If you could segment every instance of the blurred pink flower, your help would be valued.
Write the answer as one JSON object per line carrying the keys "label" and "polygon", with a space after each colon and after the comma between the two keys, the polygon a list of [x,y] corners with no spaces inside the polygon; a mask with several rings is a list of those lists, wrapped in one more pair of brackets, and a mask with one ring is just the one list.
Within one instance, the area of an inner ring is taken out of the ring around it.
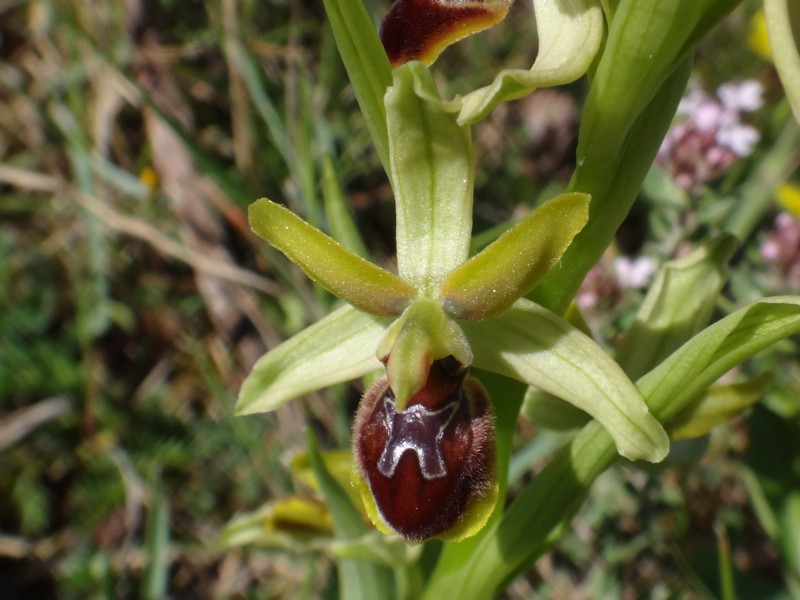
{"label": "blurred pink flower", "polygon": [[738,159],[750,155],[760,138],[759,132],[753,127],[740,121],[742,113],[755,111],[762,106],[762,85],[756,81],[749,80],[739,83],[728,82],[719,87],[715,97],[711,97],[702,90],[692,90],[679,104],[677,115],[686,117],[670,129],[658,153],[658,162],[670,170],[679,186],[688,191],[696,192],[703,184],[720,176]]}
{"label": "blurred pink flower", "polygon": [[776,265],[778,269],[778,274],[783,283],[784,289],[797,289],[800,285],[800,221],[788,212],[782,212],[777,215],[774,227],[762,243],[759,251],[766,262]]}
{"label": "blurred pink flower", "polygon": [[627,256],[618,256],[612,260],[610,255],[607,251],[601,259],[588,273],[576,297],[576,303],[582,311],[596,311],[611,308],[621,299],[625,289],[640,289],[646,287],[656,270],[657,266],[656,261],[650,257],[631,258]]}

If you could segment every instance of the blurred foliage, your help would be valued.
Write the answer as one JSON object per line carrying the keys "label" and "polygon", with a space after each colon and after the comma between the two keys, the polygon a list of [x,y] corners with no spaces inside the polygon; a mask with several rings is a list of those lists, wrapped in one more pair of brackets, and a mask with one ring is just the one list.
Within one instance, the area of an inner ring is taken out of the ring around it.
{"label": "blurred foliage", "polygon": [[[378,263],[390,264],[394,246],[392,194],[357,109],[320,3],[243,0],[96,2],[73,0],[19,0],[0,4],[0,282],[0,598],[234,598],[334,597],[337,583],[329,555],[268,549],[222,549],[218,537],[231,517],[292,493],[311,497],[314,490],[290,478],[288,462],[305,448],[304,428],[310,424],[325,446],[346,448],[360,385],[344,387],[265,416],[236,419],[230,411],[250,356],[242,340],[268,348],[330,310],[332,299],[245,231],[243,209],[261,195],[282,200],[313,223],[327,228],[322,204],[324,163],[330,156],[367,250]],[[529,572],[512,581],[505,595],[510,598],[711,598],[720,595],[720,557],[728,556],[738,598],[800,598],[800,370],[797,340],[789,340],[744,366],[741,376],[772,370],[776,384],[747,418],[717,429],[707,439],[676,444],[670,467],[646,474],[618,466],[602,476],[570,531]],[[778,214],[770,165],[788,162],[776,152],[788,118],[771,64],[742,46],[757,3],[747,1],[700,48],[693,82],[708,91],[731,79],[757,78],[765,87],[766,106],[748,117],[763,136],[754,153],[693,194],[681,192],[662,171],[653,171],[612,252],[668,260],[705,237],[754,189],[765,196],[732,266],[731,281],[717,303],[722,310],[763,295],[797,291],[797,283],[759,252]],[[564,187],[572,170],[583,82],[501,106],[475,130],[478,157],[476,231],[491,240],[513,216]],[[146,48],[150,62],[178,91],[179,111],[167,122],[191,160],[190,178],[218,188],[211,210],[224,235],[210,240],[230,255],[231,265],[265,277],[236,285],[255,293],[255,306],[207,293],[202,249],[193,246],[186,218],[163,187],[169,165],[157,164],[147,113],[158,102],[149,94],[139,59]],[[435,68],[445,95],[484,85],[497,66],[529,66],[535,51],[528,7],[518,2],[503,25],[447,50]],[[633,320],[643,293],[632,288],[610,294],[586,316],[596,336],[614,345]],[[536,425],[522,420],[516,433],[520,456],[537,438]],[[242,312],[232,329],[223,328],[219,304]],[[796,159],[780,177],[798,183]],[[432,545],[420,559],[423,572],[436,552]],[[376,20],[387,3],[366,2]]]}

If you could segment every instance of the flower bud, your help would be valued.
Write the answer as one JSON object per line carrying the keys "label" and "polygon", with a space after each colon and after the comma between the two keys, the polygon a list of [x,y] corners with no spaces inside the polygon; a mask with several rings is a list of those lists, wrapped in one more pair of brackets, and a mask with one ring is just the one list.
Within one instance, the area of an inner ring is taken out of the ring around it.
{"label": "flower bud", "polygon": [[426,383],[412,398],[403,412],[395,412],[395,397],[386,380],[381,378],[364,396],[355,421],[353,445],[356,473],[355,483],[360,488],[368,513],[378,528],[387,533],[395,533],[409,542],[419,542],[432,537],[450,540],[464,539],[480,530],[490,515],[497,497],[496,464],[493,413],[488,395],[481,384],[462,370],[449,369],[446,360],[432,363]]}

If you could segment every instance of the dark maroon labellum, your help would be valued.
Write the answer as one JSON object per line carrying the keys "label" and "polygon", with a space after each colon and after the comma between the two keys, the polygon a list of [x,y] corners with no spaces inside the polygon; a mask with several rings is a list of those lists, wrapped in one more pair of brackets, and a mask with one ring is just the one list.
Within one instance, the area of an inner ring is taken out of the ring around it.
{"label": "dark maroon labellum", "polygon": [[426,56],[431,51],[430,47],[440,39],[448,36],[448,30],[452,29],[459,19],[480,17],[487,11],[479,6],[460,7],[456,4],[441,3],[434,0],[399,0],[394,3],[384,19],[380,33],[382,41],[392,64],[397,65]]}
{"label": "dark maroon labellum", "polygon": [[367,482],[381,517],[398,535],[410,541],[420,541],[447,531],[457,524],[471,500],[481,498],[493,486],[495,470],[495,447],[491,404],[481,385],[463,372],[455,375],[449,373],[438,363],[433,363],[425,388],[414,394],[404,412],[396,413],[394,394],[383,379],[365,394],[356,419],[354,431],[354,454],[360,474]]}

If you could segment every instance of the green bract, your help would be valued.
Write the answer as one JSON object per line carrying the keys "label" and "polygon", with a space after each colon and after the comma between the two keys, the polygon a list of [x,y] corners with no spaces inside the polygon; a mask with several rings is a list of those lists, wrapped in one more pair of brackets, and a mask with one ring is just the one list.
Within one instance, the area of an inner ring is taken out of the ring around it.
{"label": "green bract", "polygon": [[468,128],[458,124],[459,114],[450,103],[442,101],[426,68],[416,62],[394,70],[394,83],[386,95],[390,175],[397,201],[398,276],[367,262],[275,204],[261,199],[250,208],[253,230],[300,265],[311,278],[350,303],[266,354],[256,365],[242,387],[237,409],[241,414],[270,410],[303,393],[363,375],[384,364],[399,410],[424,384],[433,361],[451,357],[459,370],[473,365],[544,389],[594,416],[612,435],[619,453],[631,459],[662,460],[668,449],[667,434],[651,414],[634,384],[598,344],[560,317],[522,298],[559,259],[588,218],[588,194],[564,194],[541,207],[481,252],[468,260],[473,194],[473,152]]}

